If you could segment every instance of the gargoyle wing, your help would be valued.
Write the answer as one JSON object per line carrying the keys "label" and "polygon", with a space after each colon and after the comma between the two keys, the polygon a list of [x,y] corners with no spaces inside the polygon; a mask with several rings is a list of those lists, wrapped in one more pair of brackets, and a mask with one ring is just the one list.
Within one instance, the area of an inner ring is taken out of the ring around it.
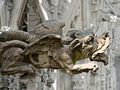
{"label": "gargoyle wing", "polygon": [[23,55],[27,55],[37,53],[50,51],[52,49],[56,49],[60,47],[63,47],[61,36],[56,34],[48,34],[46,35],[45,35],[39,39],[32,43],[28,45],[28,47],[24,50]]}
{"label": "gargoyle wing", "polygon": [[28,45],[28,46],[24,51],[22,54],[22,55],[27,56],[28,56],[31,62],[35,65],[42,68],[48,68],[50,67],[57,68],[61,67],[58,61],[57,63],[56,60],[59,61],[58,58],[59,58],[59,54],[63,52],[59,51],[62,50],[63,45],[62,40],[60,35],[56,34],[48,34],[46,35],[45,35],[39,39],[32,43]]}

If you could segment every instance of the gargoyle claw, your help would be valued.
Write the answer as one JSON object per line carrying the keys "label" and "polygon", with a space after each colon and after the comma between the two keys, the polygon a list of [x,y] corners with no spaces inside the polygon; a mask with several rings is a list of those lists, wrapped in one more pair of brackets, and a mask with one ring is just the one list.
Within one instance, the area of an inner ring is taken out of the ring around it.
{"label": "gargoyle claw", "polygon": [[95,65],[94,66],[92,70],[92,72],[95,72],[99,69],[97,64]]}

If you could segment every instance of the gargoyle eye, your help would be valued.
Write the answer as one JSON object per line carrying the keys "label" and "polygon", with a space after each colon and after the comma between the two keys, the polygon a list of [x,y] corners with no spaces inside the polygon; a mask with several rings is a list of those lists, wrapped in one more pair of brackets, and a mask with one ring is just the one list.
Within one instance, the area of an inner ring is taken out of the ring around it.
{"label": "gargoyle eye", "polygon": [[91,36],[89,36],[89,37],[86,41],[85,43],[88,44],[92,44],[94,40],[95,39]]}

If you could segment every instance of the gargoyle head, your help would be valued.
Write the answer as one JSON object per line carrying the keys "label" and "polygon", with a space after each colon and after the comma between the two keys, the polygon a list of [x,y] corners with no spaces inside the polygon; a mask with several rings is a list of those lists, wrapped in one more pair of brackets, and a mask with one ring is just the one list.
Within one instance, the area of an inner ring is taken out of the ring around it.
{"label": "gargoyle head", "polygon": [[99,37],[96,37],[92,32],[86,31],[88,32],[81,32],[77,33],[79,32],[74,33],[74,36],[77,38],[73,39],[73,40],[70,44],[70,49],[71,53],[70,54],[73,61],[73,63],[74,63],[79,60],[87,58],[90,58],[91,61],[94,61],[103,62],[105,66],[106,65],[108,64],[108,57],[105,53],[105,51],[109,45],[109,40],[110,38],[107,32],[105,33],[103,33],[103,35]]}

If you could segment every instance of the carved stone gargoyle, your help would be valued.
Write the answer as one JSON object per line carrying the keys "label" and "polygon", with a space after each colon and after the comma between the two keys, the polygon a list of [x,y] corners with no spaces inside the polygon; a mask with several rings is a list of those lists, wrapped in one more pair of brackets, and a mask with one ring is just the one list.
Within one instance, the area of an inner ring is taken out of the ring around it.
{"label": "carved stone gargoyle", "polygon": [[[105,33],[100,37],[96,37],[93,33],[81,32],[77,32],[75,31],[69,35],[69,38],[71,38],[71,41],[69,41],[69,44],[63,44],[68,41],[66,41],[62,40],[62,36],[61,34],[62,28],[66,25],[62,22],[55,21],[51,22],[49,21],[37,26],[32,31],[28,32],[21,31],[19,30],[1,31],[0,38],[0,70],[2,74],[6,74],[10,75],[18,73],[24,73],[33,74],[35,73],[37,69],[44,68],[62,69],[66,71],[68,73],[76,73],[87,72],[90,70],[96,71],[98,68],[97,64],[91,61],[103,62],[106,66],[108,62],[108,60],[107,55],[104,53],[108,46],[109,46],[109,42],[110,38],[108,34],[109,33]],[[90,58],[91,62],[86,64],[76,64],[77,61],[86,58]]]}

